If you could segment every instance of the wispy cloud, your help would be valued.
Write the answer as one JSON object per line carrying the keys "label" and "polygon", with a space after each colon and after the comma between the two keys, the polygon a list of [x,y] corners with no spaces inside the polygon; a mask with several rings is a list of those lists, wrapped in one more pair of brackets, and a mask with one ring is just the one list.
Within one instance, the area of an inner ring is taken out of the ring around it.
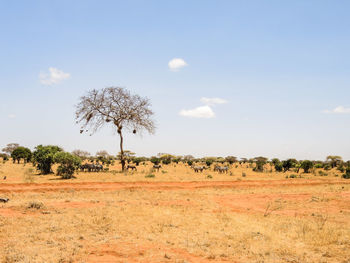
{"label": "wispy cloud", "polygon": [[180,58],[174,58],[168,62],[168,66],[170,70],[175,72],[180,70],[182,68],[186,66],[188,66],[188,65],[185,61],[184,59]]}
{"label": "wispy cloud", "polygon": [[179,114],[182,116],[186,117],[199,118],[211,118],[215,117],[215,114],[211,108],[211,107],[207,106],[201,106],[193,109],[185,110],[181,110]]}
{"label": "wispy cloud", "polygon": [[203,103],[208,105],[223,104],[227,103],[229,101],[224,100],[226,99],[218,98],[211,98],[203,97],[199,100]]}
{"label": "wispy cloud", "polygon": [[48,73],[42,72],[40,72],[39,77],[40,82],[44,85],[52,85],[57,84],[62,81],[70,78],[70,74],[68,73],[63,72],[63,71],[53,67],[50,67]]}
{"label": "wispy cloud", "polygon": [[8,118],[12,119],[16,118],[16,115],[14,114],[10,114],[9,113]]}
{"label": "wispy cloud", "polygon": [[343,106],[339,106],[337,107],[332,110],[326,110],[322,111],[325,113],[332,114],[350,114],[350,108],[347,108]]}

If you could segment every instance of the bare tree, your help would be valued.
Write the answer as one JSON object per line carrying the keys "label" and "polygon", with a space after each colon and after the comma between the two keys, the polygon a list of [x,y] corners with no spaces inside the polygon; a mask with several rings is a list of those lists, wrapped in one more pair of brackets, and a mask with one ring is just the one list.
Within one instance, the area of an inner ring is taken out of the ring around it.
{"label": "bare tree", "polygon": [[77,156],[83,160],[84,160],[90,157],[92,155],[89,152],[78,149],[77,149],[73,151],[72,152],[73,155]]}
{"label": "bare tree", "polygon": [[155,127],[154,122],[152,118],[153,112],[150,108],[151,104],[148,98],[143,98],[138,95],[133,95],[126,89],[118,87],[109,87],[99,90],[93,90],[88,92],[86,96],[81,97],[76,109],[76,119],[77,123],[82,123],[82,127],[80,131],[82,134],[88,128],[92,129],[91,134],[95,133],[95,132],[106,124],[112,124],[116,129],[120,137],[120,158],[123,171],[125,168],[125,158],[123,148],[123,128],[134,133],[145,130],[150,133],[154,133]]}
{"label": "bare tree", "polygon": [[99,157],[108,158],[110,156],[108,152],[105,150],[101,150],[97,152],[96,151],[96,156]]}
{"label": "bare tree", "polygon": [[19,144],[17,143],[8,143],[6,147],[2,149],[2,151],[10,155],[11,155],[14,150],[19,147]]}

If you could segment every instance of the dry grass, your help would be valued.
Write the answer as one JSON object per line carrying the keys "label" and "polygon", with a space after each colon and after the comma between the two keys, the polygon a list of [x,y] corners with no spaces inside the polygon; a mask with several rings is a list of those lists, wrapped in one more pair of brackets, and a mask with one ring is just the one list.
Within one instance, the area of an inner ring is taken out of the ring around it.
{"label": "dry grass", "polygon": [[[150,182],[152,187],[138,188],[127,187],[118,189],[100,190],[79,190],[67,187],[53,191],[33,191],[29,188],[22,192],[3,191],[5,186],[16,183],[26,183],[24,175],[31,166],[7,163],[0,168],[7,176],[8,180],[0,182],[0,194],[10,198],[10,203],[0,204],[0,262],[345,262],[350,262],[350,185],[348,181],[330,175],[326,178],[312,175],[302,175],[307,178],[285,179],[285,174],[253,173],[250,168],[240,167],[230,169],[232,174],[222,175],[209,171],[197,174],[182,165],[165,167],[167,173],[153,172],[155,178],[147,178],[150,167],[139,168],[138,172],[125,175],[121,173],[79,174],[76,179],[63,181],[52,175],[46,176],[33,175],[35,184],[44,183],[142,181]],[[170,181],[179,182],[184,185],[193,180],[210,182],[221,181],[237,181],[240,187],[219,187],[213,184],[203,188],[158,187],[159,182]],[[261,187],[249,184],[253,179],[268,184],[280,179],[280,184],[273,187]],[[292,184],[296,181],[306,183],[297,185]],[[246,173],[246,177],[242,178],[242,172]],[[212,179],[206,178],[210,174]]]}

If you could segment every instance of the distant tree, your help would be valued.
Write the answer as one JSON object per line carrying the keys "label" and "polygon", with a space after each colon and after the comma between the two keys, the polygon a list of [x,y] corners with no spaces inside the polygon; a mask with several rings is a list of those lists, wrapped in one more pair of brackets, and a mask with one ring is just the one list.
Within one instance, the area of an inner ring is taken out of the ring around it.
{"label": "distant tree", "polygon": [[38,145],[33,153],[33,159],[37,166],[37,169],[43,174],[48,174],[52,172],[51,168],[55,161],[54,160],[54,155],[58,152],[59,152],[63,151],[61,147],[49,145],[47,146]]}
{"label": "distant tree", "polygon": [[304,160],[303,162],[302,160],[300,167],[301,165],[301,167],[304,171],[304,173],[309,173],[309,170],[313,168],[314,164],[312,161],[308,160]]}
{"label": "distant tree", "polygon": [[216,158],[212,157],[206,157],[208,158],[204,158],[204,160],[207,166],[209,167],[215,162]]}
{"label": "distant tree", "polygon": [[178,156],[174,157],[172,161],[177,164],[182,160],[181,156]]}
{"label": "distant tree", "polygon": [[9,155],[11,155],[14,150],[19,147],[19,144],[17,143],[10,143],[9,145],[8,143],[6,147],[1,150]]}
{"label": "distant tree", "polygon": [[125,162],[123,146],[123,128],[131,131],[135,134],[137,132],[142,132],[143,129],[150,133],[154,133],[155,128],[153,119],[152,121],[153,112],[150,108],[151,104],[147,98],[143,98],[138,95],[131,95],[129,91],[123,88],[115,87],[110,87],[99,90],[92,90],[85,96],[81,97],[76,110],[76,117],[77,123],[82,123],[81,133],[88,127],[92,128],[92,133],[96,132],[96,131],[107,123],[111,123],[116,129],[120,137],[120,159],[122,166],[122,170],[125,170]]}
{"label": "distant tree", "polygon": [[277,163],[274,165],[276,172],[282,172],[283,170],[283,166],[282,162],[278,162],[280,163]]}
{"label": "distant tree", "polygon": [[72,150],[72,154],[78,157],[82,160],[88,159],[91,155],[89,152],[77,149],[73,151]]}
{"label": "distant tree", "polygon": [[271,162],[275,167],[276,165],[277,164],[281,163],[281,161],[277,158],[273,158],[271,161]]}
{"label": "distant tree", "polygon": [[154,164],[154,165],[158,165],[160,163],[161,159],[157,157],[153,156],[150,158],[150,162]]}
{"label": "distant tree", "polygon": [[96,157],[100,157],[107,158],[110,156],[108,152],[105,150],[101,150],[97,152],[96,153]]}
{"label": "distant tree", "polygon": [[9,155],[8,155],[4,153],[0,153],[0,158],[4,159],[2,160],[4,161],[8,161],[9,159]]}
{"label": "distant tree", "polygon": [[22,158],[24,161],[24,163],[30,162],[32,155],[32,153],[30,149],[25,147],[19,146],[11,153],[11,157],[13,160],[13,162],[17,161],[19,164]]}
{"label": "distant tree", "polygon": [[268,158],[260,156],[261,157],[255,157],[254,160],[256,164],[256,168],[255,166],[254,171],[261,172],[265,171],[264,170],[264,166],[267,162]]}
{"label": "distant tree", "polygon": [[330,164],[331,168],[334,168],[342,162],[342,157],[338,156],[334,156],[330,155],[331,156],[327,156],[326,161]]}
{"label": "distant tree", "polygon": [[167,165],[171,163],[174,157],[173,155],[169,154],[164,154],[160,156],[160,158],[163,164]]}
{"label": "distant tree", "polygon": [[246,158],[242,158],[241,157],[240,164],[248,162],[248,159]]}
{"label": "distant tree", "polygon": [[77,156],[69,153],[67,152],[59,152],[55,153],[53,158],[55,163],[59,163],[60,164],[58,168],[57,169],[57,175],[62,177],[62,179],[70,179],[75,176],[73,176],[75,171],[78,170],[81,163],[81,159]]}
{"label": "distant tree", "polygon": [[344,174],[341,176],[345,179],[350,179],[350,167],[348,167],[347,169],[346,167],[346,171],[345,174]]}
{"label": "distant tree", "polygon": [[296,159],[288,159],[283,161],[282,160],[282,164],[284,171],[285,172],[289,171],[291,168],[296,167],[294,166],[298,163]]}
{"label": "distant tree", "polygon": [[146,161],[148,159],[145,157],[135,157],[133,160],[133,161],[136,165],[137,166],[141,163]]}
{"label": "distant tree", "polygon": [[232,165],[233,163],[237,162],[237,157],[233,156],[227,156],[225,159],[225,161]]}

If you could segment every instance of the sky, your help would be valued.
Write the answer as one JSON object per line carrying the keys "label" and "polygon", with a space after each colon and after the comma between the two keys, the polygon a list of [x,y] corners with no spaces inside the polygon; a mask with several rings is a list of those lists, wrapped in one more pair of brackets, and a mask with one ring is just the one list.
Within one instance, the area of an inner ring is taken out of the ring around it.
{"label": "sky", "polygon": [[155,134],[126,135],[124,147],[140,156],[151,156],[161,152],[179,155],[191,154],[197,157],[208,156],[269,157],[325,160],[327,155],[341,155],[345,161],[350,159],[350,47],[350,2],[345,0],[235,1],[214,0],[210,1],[94,1],[86,0],[18,1],[0,1],[0,148],[15,142],[32,149],[39,144],[52,144],[61,146],[67,151],[82,149],[94,154],[99,150],[106,150],[113,155],[119,151],[119,139],[114,129],[107,126],[91,136],[79,133],[80,126],[75,123],[75,106],[83,95],[90,90],[114,86],[126,88],[131,92],[150,99],[157,128]]}

